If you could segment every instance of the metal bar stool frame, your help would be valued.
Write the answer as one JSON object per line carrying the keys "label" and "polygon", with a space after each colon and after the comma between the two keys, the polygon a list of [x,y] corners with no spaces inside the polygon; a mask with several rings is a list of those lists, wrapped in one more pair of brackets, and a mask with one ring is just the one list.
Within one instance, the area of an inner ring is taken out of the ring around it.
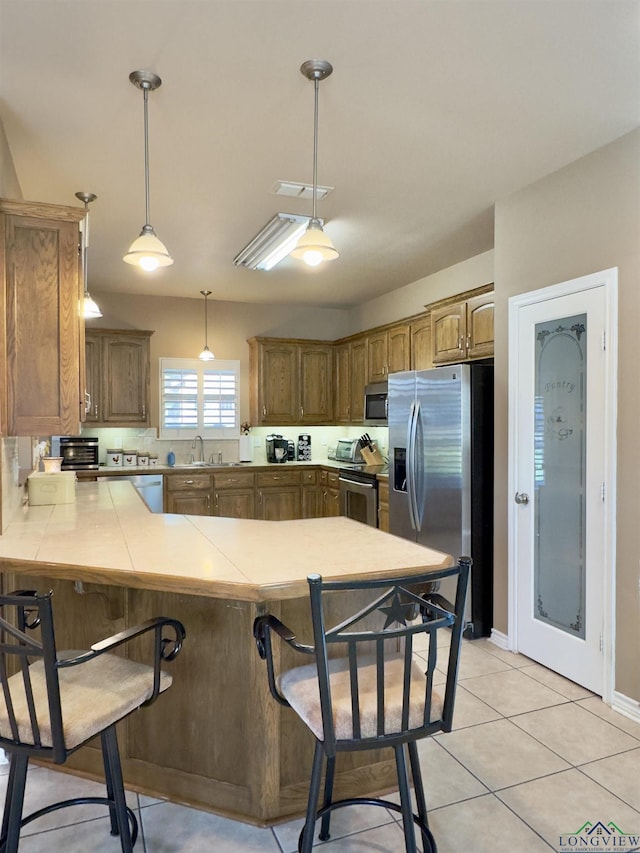
{"label": "metal bar stool frame", "polygon": [[[57,653],[50,593],[40,594],[34,591],[18,591],[8,595],[0,595],[0,678],[3,700],[0,746],[9,755],[10,766],[0,839],[0,853],[17,853],[22,827],[47,814],[72,805],[100,804],[108,806],[112,836],[119,836],[123,853],[132,853],[138,834],[137,818],[126,804],[115,724],[137,708],[152,704],[163,689],[161,663],[174,660],[181,650],[186,634],[181,621],[165,617],[155,617],[94,644],[88,651],[73,654]],[[62,704],[65,686],[60,684],[60,671],[86,665],[122,645],[149,632],[153,632],[153,663],[144,669],[153,671],[151,687],[136,706],[98,731],[71,747],[66,744]],[[98,734],[100,735],[107,793],[107,797],[79,797],[51,804],[26,816],[22,816],[29,758],[51,759],[55,764],[64,764],[70,755]],[[46,688],[46,709],[36,703],[37,686]],[[43,666],[37,673],[30,668],[36,661]],[[33,636],[34,629],[40,629],[40,641]],[[17,668],[10,664],[15,659]]]}
{"label": "metal bar stool frame", "polygon": [[[254,622],[254,635],[260,657],[266,661],[270,691],[278,703],[297,711],[316,737],[305,823],[297,846],[300,853],[311,853],[315,823],[321,819],[320,841],[329,839],[331,811],[358,803],[380,806],[401,813],[407,853],[417,853],[414,825],[420,830],[425,853],[437,853],[437,845],[428,825],[425,797],[416,741],[435,733],[452,731],[465,603],[472,560],[464,556],[450,569],[372,580],[324,582],[320,575],[308,576],[314,645],[299,642],[293,631],[271,614],[259,615]],[[333,801],[336,756],[340,752],[390,747],[394,750],[401,805],[386,799],[362,796]],[[325,626],[323,599],[324,593],[346,593],[352,590],[372,590],[373,602],[331,629]],[[273,632],[296,651],[313,659],[313,664],[275,673],[272,642]],[[446,628],[451,631],[444,696],[432,687],[437,660],[437,632]],[[415,671],[412,661],[414,642],[419,635],[428,636],[428,650],[422,697],[416,696]],[[432,582],[457,575],[455,604],[420,590],[434,587]],[[397,666],[402,696],[393,707],[385,680],[391,667]],[[375,699],[363,698],[361,659],[371,668]],[[358,623],[371,618],[379,610],[387,621],[382,629],[358,628]],[[373,663],[358,652],[361,643],[376,646]],[[384,650],[387,643],[401,650],[393,662]],[[414,788],[416,813],[412,809],[407,754]],[[318,810],[322,773],[326,762],[323,803]],[[394,706],[399,716],[387,731],[387,715],[392,713]],[[317,696],[309,700],[309,686],[317,679]],[[348,653],[336,658],[329,650],[338,649],[340,644]],[[344,735],[345,719],[351,728],[351,736]],[[303,700],[298,688],[303,683],[307,687]],[[421,719],[416,719],[416,698]],[[314,718],[319,706],[321,722]]]}

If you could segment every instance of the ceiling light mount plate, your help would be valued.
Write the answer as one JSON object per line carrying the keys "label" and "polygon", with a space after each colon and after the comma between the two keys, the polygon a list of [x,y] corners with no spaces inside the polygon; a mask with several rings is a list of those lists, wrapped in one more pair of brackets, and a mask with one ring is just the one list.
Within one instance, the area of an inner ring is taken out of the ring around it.
{"label": "ceiling light mount plate", "polygon": [[162,84],[161,78],[153,72],[146,70],[138,70],[130,72],[129,79],[133,85],[142,90],[153,91],[159,88]]}
{"label": "ceiling light mount plate", "polygon": [[93,193],[89,192],[82,192],[80,191],[75,193],[76,198],[80,199],[86,206],[97,199],[97,195]]}
{"label": "ceiling light mount plate", "polygon": [[316,80],[320,81],[323,80],[332,74],[333,70],[331,63],[325,60],[307,60],[301,65],[300,70],[303,75],[312,81]]}

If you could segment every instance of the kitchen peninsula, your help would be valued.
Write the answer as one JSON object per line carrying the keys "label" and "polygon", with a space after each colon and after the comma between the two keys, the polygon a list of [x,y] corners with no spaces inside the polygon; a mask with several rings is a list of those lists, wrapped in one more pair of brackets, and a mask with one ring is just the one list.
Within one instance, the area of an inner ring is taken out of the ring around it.
{"label": "kitchen peninsula", "polygon": [[[397,569],[417,572],[451,564],[450,557],[342,517],[277,522],[197,516],[151,514],[129,482],[114,481],[78,483],[76,503],[23,508],[0,538],[0,567],[4,589],[26,588],[53,589],[58,648],[80,648],[154,615],[168,615],[182,620],[188,634],[181,657],[171,669],[175,686],[143,715],[132,715],[119,730],[125,783],[133,789],[263,825],[304,811],[313,740],[294,715],[277,705],[269,695],[264,665],[257,655],[251,629],[255,616],[266,608],[306,636],[309,626],[306,576],[314,571],[331,578],[381,575]],[[394,787],[393,758],[383,752],[354,754],[338,765],[336,788],[344,796]],[[69,764],[77,772],[101,776],[100,749],[81,750]],[[345,602],[336,600],[334,617],[341,618]],[[281,650],[283,666],[289,665],[288,650]],[[145,650],[134,645],[131,653],[138,658]]]}

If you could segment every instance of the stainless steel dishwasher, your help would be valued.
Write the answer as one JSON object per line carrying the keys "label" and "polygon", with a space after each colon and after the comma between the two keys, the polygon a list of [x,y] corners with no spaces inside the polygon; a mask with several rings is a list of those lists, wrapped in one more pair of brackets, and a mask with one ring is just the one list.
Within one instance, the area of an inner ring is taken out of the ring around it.
{"label": "stainless steel dishwasher", "polygon": [[139,475],[126,475],[114,477],[100,477],[99,480],[113,480],[130,482],[138,492],[150,510],[155,513],[163,513],[163,474],[141,474]]}

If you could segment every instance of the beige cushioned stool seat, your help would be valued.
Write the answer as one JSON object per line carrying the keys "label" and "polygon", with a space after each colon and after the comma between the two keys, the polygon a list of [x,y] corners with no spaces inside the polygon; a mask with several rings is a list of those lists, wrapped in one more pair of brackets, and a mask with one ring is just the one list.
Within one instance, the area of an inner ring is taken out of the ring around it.
{"label": "beige cushioned stool seat", "polygon": [[[317,669],[315,663],[287,670],[278,677],[278,686],[282,694],[319,741],[323,741],[324,737],[320,705]],[[337,740],[348,740],[354,738],[351,702],[351,692],[348,659],[337,658],[329,661],[331,696],[336,736]],[[366,657],[357,661],[361,738],[372,738],[377,736],[377,675],[375,657]],[[385,734],[401,732],[404,663],[402,653],[385,658]],[[424,725],[424,715],[426,680],[424,672],[412,661],[409,721],[409,728],[419,728]],[[439,719],[443,710],[443,698],[434,688],[432,697],[431,718]]]}
{"label": "beige cushioned stool seat", "polygon": [[[107,652],[78,666],[58,669],[64,736],[67,749],[73,749],[136,709],[152,695],[154,668]],[[52,747],[51,730],[43,662],[39,660],[30,666],[34,697],[42,745]],[[15,703],[14,709],[18,722],[20,740],[31,743],[32,735],[21,673],[16,673],[7,682]],[[12,739],[5,703],[0,708],[0,735]],[[172,683],[171,675],[161,671],[160,692],[166,690]],[[63,652],[58,657],[74,657],[82,652]]]}

